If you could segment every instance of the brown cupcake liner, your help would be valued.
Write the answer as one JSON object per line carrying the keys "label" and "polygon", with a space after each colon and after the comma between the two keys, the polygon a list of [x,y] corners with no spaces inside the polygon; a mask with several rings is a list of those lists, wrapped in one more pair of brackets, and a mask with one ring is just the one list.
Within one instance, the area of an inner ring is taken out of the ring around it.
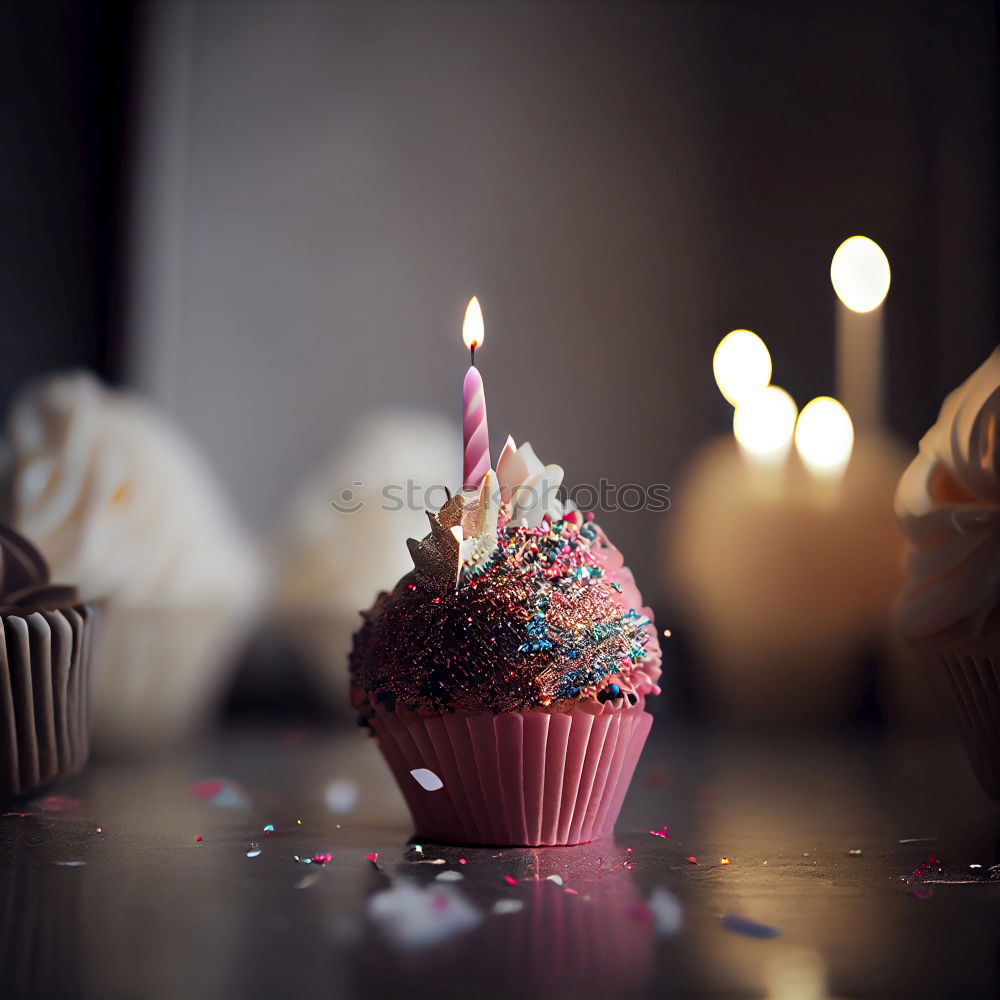
{"label": "brown cupcake liner", "polygon": [[974,770],[984,791],[1000,801],[1000,642],[994,639],[985,640],[943,645],[934,650],[935,658],[942,667],[950,690],[961,735]]}
{"label": "brown cupcake liner", "polygon": [[3,615],[0,648],[0,799],[36,793],[58,778],[80,772],[89,754],[89,683],[94,606],[78,605],[58,610]]}

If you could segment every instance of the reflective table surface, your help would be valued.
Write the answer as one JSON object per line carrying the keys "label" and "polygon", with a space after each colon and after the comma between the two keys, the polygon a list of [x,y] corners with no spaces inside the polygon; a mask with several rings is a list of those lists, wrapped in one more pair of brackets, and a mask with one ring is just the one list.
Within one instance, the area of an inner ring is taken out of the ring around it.
{"label": "reflective table surface", "polygon": [[771,742],[678,729],[658,719],[613,839],[574,848],[477,848],[412,843],[405,808],[373,744],[360,729],[234,729],[170,759],[132,763],[97,762],[41,799],[11,807],[0,820],[0,997],[204,998],[680,996],[782,998],[996,996],[1000,991],[1000,883],[997,870],[1000,810],[978,791],[957,745],[818,736]]}

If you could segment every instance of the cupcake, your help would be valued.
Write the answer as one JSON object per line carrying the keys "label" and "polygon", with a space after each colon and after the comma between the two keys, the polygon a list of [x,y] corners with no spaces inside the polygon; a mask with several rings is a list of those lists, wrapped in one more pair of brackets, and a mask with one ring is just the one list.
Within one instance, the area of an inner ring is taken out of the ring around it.
{"label": "cupcake", "polygon": [[75,580],[84,598],[106,600],[107,619],[93,686],[94,740],[98,747],[129,750],[169,742],[188,733],[211,710],[232,666],[237,645],[256,606],[261,584],[259,561],[203,459],[181,433],[141,400],[105,388],[88,374],[55,377],[29,388],[15,401],[7,425],[14,458],[7,499],[8,517],[17,529],[33,538],[59,577]]}
{"label": "cupcake", "polygon": [[901,631],[948,682],[967,749],[984,790],[1000,799],[1000,351],[998,347],[973,375],[945,399],[935,425],[921,438],[919,453],[900,479],[894,505],[907,541],[906,580],[900,596],[898,612]]}
{"label": "cupcake", "polygon": [[4,629],[0,646],[0,733],[0,799],[34,794],[57,779],[79,773],[88,758],[88,710],[89,675],[95,608],[80,601],[75,587],[51,584],[47,563],[31,543],[6,526],[0,525],[0,612]]}
{"label": "cupcake", "polygon": [[431,530],[424,539],[408,541],[414,569],[375,602],[355,636],[350,659],[352,703],[372,730],[410,808],[419,837],[472,844],[527,845],[579,844],[611,833],[651,724],[645,698],[659,692],[660,652],[652,617],[620,555],[597,525],[555,498],[563,476],[559,466],[543,466],[528,444],[518,449],[509,438],[495,472],[488,471],[478,491],[455,495],[435,514],[428,514]]}
{"label": "cupcake", "polygon": [[371,414],[352,430],[345,445],[310,477],[291,502],[275,538],[271,560],[274,583],[271,599],[275,620],[302,653],[310,675],[331,706],[349,712],[346,694],[346,664],[358,618],[358,608],[369,605],[388,581],[397,579],[412,565],[401,539],[424,530],[427,522],[423,510],[428,501],[439,507],[445,498],[443,483],[449,482],[454,456],[462,447],[459,433],[440,417],[414,411],[390,410]]}

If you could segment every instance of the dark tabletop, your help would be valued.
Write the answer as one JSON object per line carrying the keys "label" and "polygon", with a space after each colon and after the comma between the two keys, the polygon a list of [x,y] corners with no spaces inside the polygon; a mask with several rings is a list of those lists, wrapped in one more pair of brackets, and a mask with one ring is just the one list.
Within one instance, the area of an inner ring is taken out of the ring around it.
{"label": "dark tabletop", "polygon": [[772,740],[680,730],[658,718],[613,840],[574,848],[523,849],[412,845],[404,805],[371,741],[360,730],[236,729],[171,759],[129,764],[94,762],[85,774],[0,818],[0,996],[234,1000],[337,997],[769,996],[775,998],[996,996],[1000,990],[1000,882],[989,881],[1000,838],[1000,810],[978,792],[959,748],[949,743],[825,736]]}

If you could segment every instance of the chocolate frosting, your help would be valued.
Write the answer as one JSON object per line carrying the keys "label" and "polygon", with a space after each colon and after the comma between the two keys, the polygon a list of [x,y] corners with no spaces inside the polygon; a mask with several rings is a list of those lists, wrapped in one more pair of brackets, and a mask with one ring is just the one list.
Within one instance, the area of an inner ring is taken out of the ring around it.
{"label": "chocolate frosting", "polygon": [[43,556],[28,540],[8,526],[0,524],[0,614],[23,614],[41,610],[56,610],[73,606],[79,603],[79,595],[76,587],[51,583],[49,568]]}

